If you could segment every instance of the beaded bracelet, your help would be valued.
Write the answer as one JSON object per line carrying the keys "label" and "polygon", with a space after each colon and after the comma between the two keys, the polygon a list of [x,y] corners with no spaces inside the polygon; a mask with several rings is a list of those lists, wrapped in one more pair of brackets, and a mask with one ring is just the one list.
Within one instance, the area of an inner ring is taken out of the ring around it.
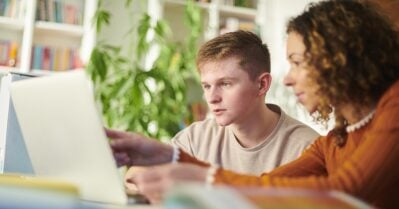
{"label": "beaded bracelet", "polygon": [[205,182],[207,186],[212,186],[215,180],[215,175],[217,171],[218,167],[219,166],[210,166],[207,171],[207,173],[206,177]]}
{"label": "beaded bracelet", "polygon": [[173,147],[173,153],[171,163],[177,163],[179,161],[180,155],[180,150],[178,146],[174,145],[172,145]]}

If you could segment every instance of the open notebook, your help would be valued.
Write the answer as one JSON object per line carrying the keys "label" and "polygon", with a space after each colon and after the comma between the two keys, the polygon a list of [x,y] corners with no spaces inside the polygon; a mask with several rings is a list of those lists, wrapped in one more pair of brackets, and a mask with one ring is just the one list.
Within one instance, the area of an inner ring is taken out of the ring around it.
{"label": "open notebook", "polygon": [[80,190],[81,199],[99,202],[119,204],[126,204],[128,199],[123,186],[123,181],[117,168],[102,125],[100,115],[96,108],[90,81],[83,71],[72,71],[49,76],[35,78],[11,83],[11,95],[34,172],[38,176],[56,178],[76,184]]}

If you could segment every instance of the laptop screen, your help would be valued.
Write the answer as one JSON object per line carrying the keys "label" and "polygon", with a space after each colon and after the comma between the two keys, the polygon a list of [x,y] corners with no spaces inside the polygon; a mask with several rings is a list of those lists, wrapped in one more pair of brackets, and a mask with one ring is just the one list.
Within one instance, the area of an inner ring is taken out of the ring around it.
{"label": "laptop screen", "polygon": [[123,181],[117,167],[103,129],[100,115],[96,108],[90,81],[83,71],[71,71],[54,75],[29,79],[11,83],[11,95],[17,116],[31,161],[34,173],[38,176],[57,178],[75,183],[80,189],[82,199],[101,202],[126,204],[127,200],[123,185]]}

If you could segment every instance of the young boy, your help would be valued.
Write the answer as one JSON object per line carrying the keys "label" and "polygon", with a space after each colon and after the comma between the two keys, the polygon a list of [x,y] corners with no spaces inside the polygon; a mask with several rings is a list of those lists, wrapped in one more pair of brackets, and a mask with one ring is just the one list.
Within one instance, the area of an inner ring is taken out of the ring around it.
{"label": "young boy", "polygon": [[302,152],[318,135],[315,131],[284,113],[277,105],[265,104],[265,97],[271,83],[270,66],[270,57],[268,49],[255,34],[245,31],[237,31],[219,36],[207,42],[201,47],[197,57],[197,67],[199,71],[206,101],[210,110],[214,117],[194,124],[183,130],[173,138],[172,143],[198,159],[230,169],[238,172],[258,175],[265,171],[269,171],[281,165],[296,159]]}
{"label": "young boy", "polygon": [[[236,31],[219,36],[207,42],[201,47],[197,57],[197,67],[199,71],[204,94],[210,110],[214,117],[203,121],[194,123],[177,134],[172,140],[172,144],[179,147],[196,158],[237,172],[256,175],[269,171],[281,165],[289,162],[299,157],[303,150],[317,138],[318,134],[312,129],[289,116],[275,104],[265,104],[265,97],[271,83],[270,66],[270,57],[268,49],[256,35],[250,32],[242,31]],[[148,151],[148,155],[158,155],[158,160],[163,157],[162,152]],[[131,137],[145,140],[146,138],[137,134],[129,134],[122,137]],[[149,156],[146,161],[137,164],[146,165],[156,164],[160,162],[152,162]],[[132,169],[126,175],[127,180],[131,175]],[[171,159],[165,159],[166,162]]]}

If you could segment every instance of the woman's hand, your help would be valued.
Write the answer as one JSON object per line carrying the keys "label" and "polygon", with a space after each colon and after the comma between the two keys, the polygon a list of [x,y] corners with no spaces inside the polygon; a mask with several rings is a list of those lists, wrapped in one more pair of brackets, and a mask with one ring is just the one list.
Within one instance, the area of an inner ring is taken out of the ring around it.
{"label": "woman's hand", "polygon": [[141,172],[135,173],[128,181],[135,184],[137,187],[139,192],[147,197],[151,202],[156,204],[161,202],[166,192],[170,190],[176,183],[185,182],[201,182],[205,183],[207,172],[208,167],[203,167],[191,164],[177,163],[179,164],[167,164],[153,167],[149,167]]}
{"label": "woman's hand", "polygon": [[117,161],[118,166],[124,166],[149,165],[154,165],[168,163],[172,161],[173,151],[173,147],[171,146],[146,137],[142,135],[135,133],[120,131],[110,129],[106,129],[106,134],[111,140],[110,144],[116,161]]}

